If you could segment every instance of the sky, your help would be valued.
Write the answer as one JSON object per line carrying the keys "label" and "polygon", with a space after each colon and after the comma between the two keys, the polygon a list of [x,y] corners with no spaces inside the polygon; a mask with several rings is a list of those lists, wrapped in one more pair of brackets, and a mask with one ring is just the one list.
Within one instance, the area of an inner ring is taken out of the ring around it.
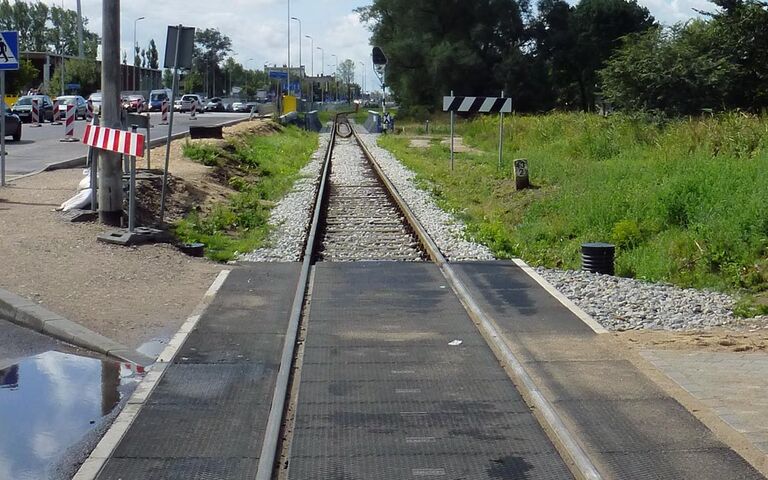
{"label": "sky", "polygon": [[[305,65],[307,73],[311,74],[314,60],[314,74],[333,72],[336,55],[339,62],[349,58],[357,63],[356,74],[358,82],[362,82],[363,67],[357,62],[364,62],[368,89],[373,89],[376,82],[370,60],[369,31],[354,11],[356,7],[369,5],[371,0],[290,0],[290,15],[301,19],[301,38],[297,21],[289,21],[289,0],[121,0],[121,28],[122,48],[130,54],[134,30],[134,21],[141,16],[147,17],[135,23],[137,43],[144,49],[152,38],[157,43],[161,61],[164,55],[167,26],[181,24],[198,28],[217,28],[232,39],[234,60],[252,69],[262,69],[265,63],[283,65],[288,62],[288,26],[290,22],[291,66],[299,65],[299,40],[301,39],[301,64]],[[694,9],[713,10],[713,5],[705,0],[638,0],[639,4],[646,6],[659,22],[670,25],[697,15]],[[83,15],[89,19],[89,30],[101,34],[101,0],[82,0]],[[76,0],[42,0],[50,5],[56,4],[72,10],[76,9]],[[305,35],[312,35],[315,49],[312,56],[311,41]],[[325,63],[321,62],[321,52],[317,47],[323,48]]]}

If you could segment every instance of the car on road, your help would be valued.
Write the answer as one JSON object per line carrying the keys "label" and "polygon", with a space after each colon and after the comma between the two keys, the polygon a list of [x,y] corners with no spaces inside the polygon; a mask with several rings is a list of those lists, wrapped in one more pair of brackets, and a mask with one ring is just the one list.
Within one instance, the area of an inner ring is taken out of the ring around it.
{"label": "car on road", "polygon": [[163,101],[169,101],[172,96],[172,89],[157,89],[150,92],[148,103],[148,111],[161,111]]}
{"label": "car on road", "polygon": [[32,122],[32,99],[38,99],[40,110],[40,121],[43,122],[47,120],[52,122],[53,116],[53,103],[50,97],[46,95],[27,95],[19,98],[11,109],[14,114],[18,115],[21,120],[27,122]]}
{"label": "car on road", "polygon": [[143,95],[137,94],[131,94],[126,96],[125,100],[123,102],[123,108],[130,112],[134,112],[141,113],[146,110],[146,101]]}
{"label": "car on road", "polygon": [[246,104],[243,102],[234,102],[232,105],[232,111],[235,112],[245,112],[246,110]]}
{"label": "car on road", "polygon": [[205,106],[205,110],[211,112],[223,112],[227,110],[221,98],[217,97],[213,97]]}
{"label": "car on road", "polygon": [[75,119],[81,118],[86,120],[87,114],[87,101],[81,96],[72,95],[70,96],[59,96],[56,100],[58,105],[59,115],[62,120],[66,115],[67,105],[73,105],[75,109]]}
{"label": "car on road", "polygon": [[88,100],[92,102],[93,108],[93,113],[99,115],[100,113],[102,101],[102,94],[101,92],[97,92],[90,95]]}
{"label": "car on road", "polygon": [[248,102],[245,104],[246,110],[246,112],[251,113],[249,112],[253,112],[254,114],[258,113],[258,107],[259,103],[257,102]]}
{"label": "car on road", "polygon": [[195,94],[184,94],[181,99],[181,103],[180,112],[187,112],[191,111],[193,102],[197,102],[197,112],[202,112],[204,104],[203,98],[199,95]]}
{"label": "car on road", "polygon": [[11,136],[14,141],[20,141],[22,132],[22,122],[18,115],[12,113],[10,109],[6,105],[4,109],[5,113],[5,129],[6,136]]}

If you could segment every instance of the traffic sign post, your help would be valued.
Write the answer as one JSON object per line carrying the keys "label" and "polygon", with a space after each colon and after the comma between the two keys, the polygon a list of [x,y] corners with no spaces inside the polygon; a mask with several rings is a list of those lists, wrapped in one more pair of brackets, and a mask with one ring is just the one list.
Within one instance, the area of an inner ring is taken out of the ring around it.
{"label": "traffic sign post", "polygon": [[18,32],[14,31],[2,31],[0,34],[0,99],[2,99],[0,103],[0,181],[0,186],[6,186],[6,156],[5,145],[6,131],[5,118],[6,114],[5,95],[5,70],[19,70]]}

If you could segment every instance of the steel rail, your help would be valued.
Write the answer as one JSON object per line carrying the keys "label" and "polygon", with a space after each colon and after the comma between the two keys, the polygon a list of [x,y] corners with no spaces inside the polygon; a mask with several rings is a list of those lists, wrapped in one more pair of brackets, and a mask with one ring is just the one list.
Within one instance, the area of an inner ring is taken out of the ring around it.
{"label": "steel rail", "polygon": [[314,212],[304,252],[301,271],[294,298],[290,317],[283,348],[280,364],[261,451],[255,480],[270,480],[273,475],[288,392],[290,376],[305,296],[307,292],[310,269],[314,260],[315,242],[323,208],[335,140],[336,126],[335,121],[330,134],[330,139],[326,152],[320,185],[315,198]]}
{"label": "steel rail", "polygon": [[470,316],[499,358],[511,371],[517,385],[527,397],[529,401],[539,412],[546,425],[555,436],[581,477],[588,480],[602,480],[602,476],[595,465],[567,427],[561,416],[543,394],[525,369],[522,362],[516,357],[505,340],[502,331],[494,320],[483,311],[474,300],[469,291],[431,237],[384,172],[365,144],[353,128],[353,134],[368,160],[411,226],[432,260],[436,264]]}

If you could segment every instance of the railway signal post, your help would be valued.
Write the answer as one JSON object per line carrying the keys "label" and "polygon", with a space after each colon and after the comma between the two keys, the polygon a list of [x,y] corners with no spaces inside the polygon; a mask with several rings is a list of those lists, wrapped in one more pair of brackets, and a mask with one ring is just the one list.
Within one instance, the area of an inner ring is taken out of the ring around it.
{"label": "railway signal post", "polygon": [[503,140],[503,113],[512,113],[512,102],[510,98],[505,98],[503,91],[501,97],[494,97],[454,96],[452,91],[450,96],[443,97],[443,111],[450,112],[451,116],[450,128],[451,132],[451,170],[454,170],[454,140],[455,112],[470,113],[501,113],[499,144],[499,168],[501,167]]}

